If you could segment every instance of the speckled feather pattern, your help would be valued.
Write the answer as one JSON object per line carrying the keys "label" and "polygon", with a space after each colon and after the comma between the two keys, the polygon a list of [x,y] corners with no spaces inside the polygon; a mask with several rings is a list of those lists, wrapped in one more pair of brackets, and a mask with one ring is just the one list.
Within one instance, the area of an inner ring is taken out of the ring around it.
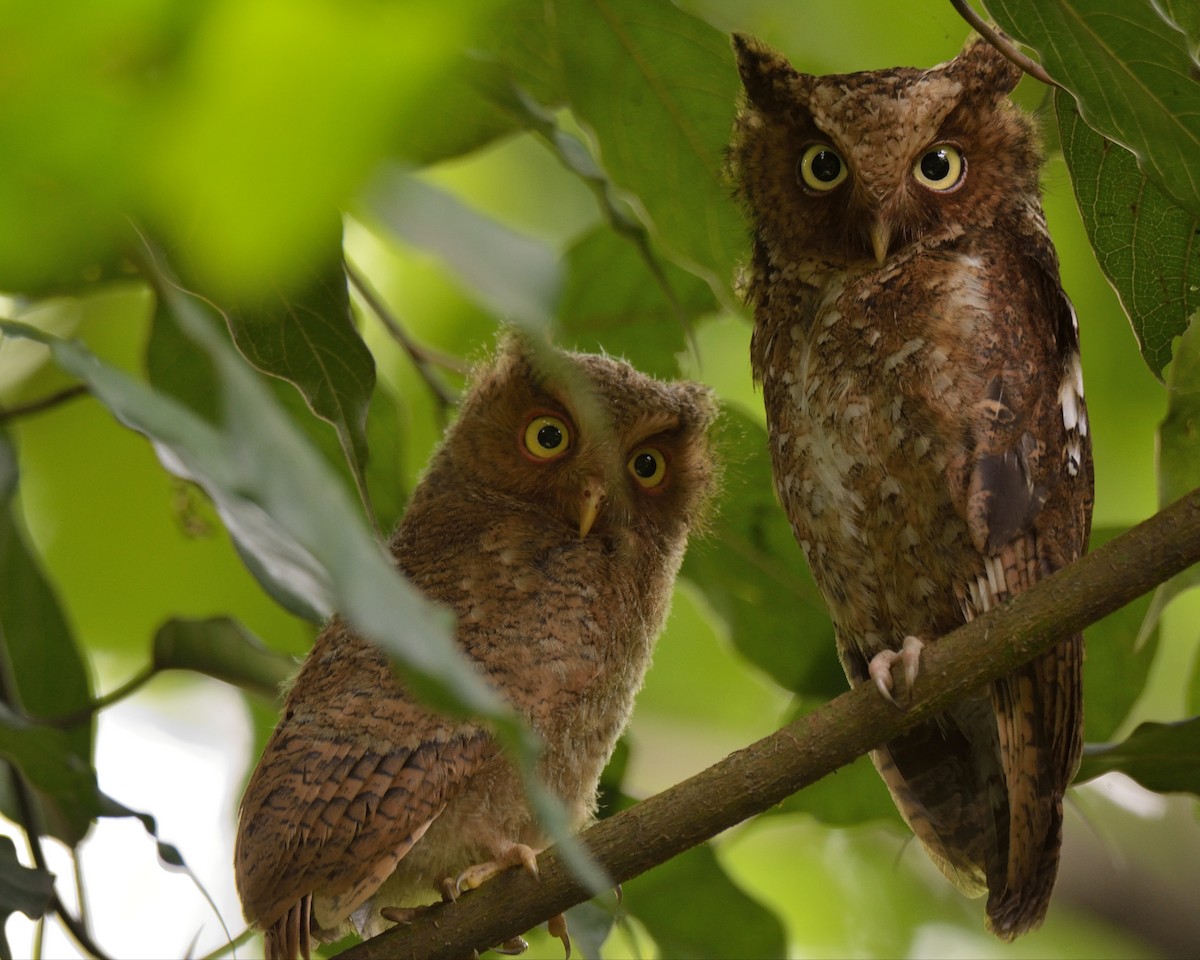
{"label": "speckled feather pattern", "polygon": [[[815,77],[799,73],[780,55],[747,37],[734,38],[746,94],[735,129],[729,164],[754,228],[754,244],[745,293],[755,315],[751,362],[763,388],[777,491],[834,619],[840,658],[851,683],[865,682],[869,660],[911,635],[932,641],[1078,557],[1086,547],[1092,501],[1091,464],[1074,314],[1061,286],[1036,187],[1040,158],[1032,125],[1006,98],[1019,76],[997,53],[977,40],[941,67]],[[1077,767],[1081,741],[1081,637],[1076,637],[942,716],[875,751],[873,758],[900,811],[937,864],[965,893],[988,893],[989,927],[1007,940],[1042,922],[1057,869],[1064,792]],[[796,161],[811,142],[829,143],[845,160],[850,175],[838,189],[818,195],[798,181]],[[923,151],[947,142],[962,152],[966,171],[960,187],[942,194],[920,186],[910,172]],[[884,224],[891,240],[881,261],[873,255],[870,230]]]}
{"label": "speckled feather pattern", "polygon": [[[715,470],[706,436],[716,410],[706,387],[660,383],[613,359],[550,350],[513,335],[502,345],[495,360],[478,368],[458,419],[432,460],[390,545],[398,565],[418,588],[455,611],[458,643],[483,676],[520,712],[545,743],[538,773],[580,827],[594,815],[598,779],[631,710],[663,622],[689,531],[710,495]],[[443,882],[519,843],[540,851],[547,839],[529,808],[517,773],[482,724],[446,718],[415,700],[394,677],[382,653],[336,619],[319,636],[286,698],[284,712],[243,798],[235,858],[238,885],[247,918],[266,930],[268,957],[308,955],[312,939],[328,939],[352,928],[371,936],[386,926],[380,908],[431,902]],[[532,413],[554,413],[570,425],[569,454],[551,462],[536,462],[519,450],[523,428]],[[642,491],[625,467],[632,452],[647,443],[664,452],[670,468],[662,490]],[[608,496],[591,532],[579,536],[579,490],[590,478],[604,483]]]}

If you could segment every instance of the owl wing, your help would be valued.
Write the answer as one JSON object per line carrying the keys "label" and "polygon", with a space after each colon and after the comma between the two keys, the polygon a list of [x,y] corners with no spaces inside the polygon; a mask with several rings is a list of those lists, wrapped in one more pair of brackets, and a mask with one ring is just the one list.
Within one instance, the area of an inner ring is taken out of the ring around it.
{"label": "owl wing", "polygon": [[[371,737],[361,722],[330,723],[331,704],[310,715],[292,714],[275,730],[253,775],[243,800],[235,859],[236,875],[246,915],[286,945],[277,952],[282,956],[306,955],[312,895],[319,891],[323,909],[322,924],[335,927],[378,889],[468,779],[495,750],[494,741],[480,727],[466,723],[454,726],[398,695],[370,697],[371,704],[353,700],[347,710],[370,709]],[[388,729],[394,736],[378,737]]]}
{"label": "owl wing", "polygon": [[[1025,244],[1024,283],[1008,284],[990,298],[995,307],[994,344],[986,344],[982,355],[998,357],[973,416],[966,482],[957,504],[982,563],[959,584],[959,599],[967,620],[1018,593],[1079,557],[1086,549],[1092,501],[1091,461],[1074,311],[1059,284],[1056,259],[1043,230]],[[1082,733],[1082,637],[1078,634],[991,686],[991,699],[997,725],[1008,817],[999,817],[998,848],[987,864],[989,924],[998,935],[1010,939],[1041,922],[1056,875],[1061,839],[1062,797],[1078,766]]]}

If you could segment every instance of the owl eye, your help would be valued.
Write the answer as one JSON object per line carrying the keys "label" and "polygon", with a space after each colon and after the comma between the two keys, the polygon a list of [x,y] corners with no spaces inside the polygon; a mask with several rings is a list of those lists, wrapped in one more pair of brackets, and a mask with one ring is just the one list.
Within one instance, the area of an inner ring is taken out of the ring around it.
{"label": "owl eye", "polygon": [[838,152],[827,144],[813,143],[805,149],[798,164],[798,174],[803,184],[812,190],[822,192],[830,191],[845,180],[848,172],[846,164]]}
{"label": "owl eye", "polygon": [[650,489],[656,488],[662,484],[666,475],[666,458],[662,452],[652,447],[645,447],[637,449],[627,462],[627,467],[631,475],[643,488]]}
{"label": "owl eye", "polygon": [[917,181],[932,190],[944,192],[952,190],[961,184],[965,173],[965,162],[959,150],[947,144],[943,144],[935,147],[924,153],[913,166],[913,175]]}
{"label": "owl eye", "polygon": [[556,458],[564,454],[570,447],[570,430],[566,422],[558,417],[550,415],[537,415],[528,421],[523,434],[523,449],[531,458],[542,461]]}

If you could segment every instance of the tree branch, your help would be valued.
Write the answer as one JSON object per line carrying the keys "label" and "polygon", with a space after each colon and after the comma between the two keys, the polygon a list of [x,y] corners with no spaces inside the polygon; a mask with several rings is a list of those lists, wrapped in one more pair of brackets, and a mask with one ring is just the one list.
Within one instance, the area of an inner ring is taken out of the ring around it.
{"label": "tree branch", "polygon": [[[902,713],[883,700],[870,685],[862,685],[681,783],[589,828],[579,838],[614,882],[624,882],[777,803],[907,729],[941,711],[965,695],[1043,653],[1060,640],[1083,629],[1200,560],[1200,488],[1148,520],[1003,605],[926,646],[910,707]],[[552,847],[539,857],[540,881],[520,870],[510,870],[453,903],[436,905],[413,920],[339,954],[345,960],[412,957],[433,960],[458,960],[527,930],[593,895],[561,863]]]}

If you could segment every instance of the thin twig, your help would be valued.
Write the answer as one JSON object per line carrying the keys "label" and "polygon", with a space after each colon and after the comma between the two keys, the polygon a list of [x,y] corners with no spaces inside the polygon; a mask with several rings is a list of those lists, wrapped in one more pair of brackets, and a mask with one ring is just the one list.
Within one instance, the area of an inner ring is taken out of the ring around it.
{"label": "thin twig", "polygon": [[1045,70],[1043,66],[1018,50],[1011,39],[987,22],[969,5],[968,0],[950,0],[952,6],[969,25],[1003,55],[1029,75],[1047,85],[1061,87]]}
{"label": "thin twig", "polygon": [[0,423],[11,421],[21,417],[43,412],[89,393],[89,389],[86,385],[80,384],[68,387],[42,398],[7,408],[0,407]]}
{"label": "thin twig", "polygon": [[351,285],[404,351],[428,386],[443,409],[454,407],[458,401],[456,393],[441,381],[433,369],[435,365],[459,374],[467,372],[464,364],[449,356],[416,343],[407,333],[372,286],[347,259],[343,264]]}
{"label": "thin twig", "polygon": [[38,717],[30,717],[31,722],[64,729],[73,727],[88,721],[99,711],[135,693],[159,672],[152,664],[115,689],[91,701],[84,706],[68,714],[46,718]]}
{"label": "thin twig", "polygon": [[[910,706],[902,713],[886,702],[866,683],[687,780],[587,829],[579,838],[599,866],[616,882],[623,882],[765,810],[914,725],[934,717],[971,692],[1018,667],[1200,560],[1200,489],[1015,598],[925,647]],[[450,960],[516,936],[591,896],[551,848],[539,857],[540,880],[521,870],[508,871],[454,903],[435,905],[402,928],[392,929],[339,955],[346,960],[416,957]]]}

